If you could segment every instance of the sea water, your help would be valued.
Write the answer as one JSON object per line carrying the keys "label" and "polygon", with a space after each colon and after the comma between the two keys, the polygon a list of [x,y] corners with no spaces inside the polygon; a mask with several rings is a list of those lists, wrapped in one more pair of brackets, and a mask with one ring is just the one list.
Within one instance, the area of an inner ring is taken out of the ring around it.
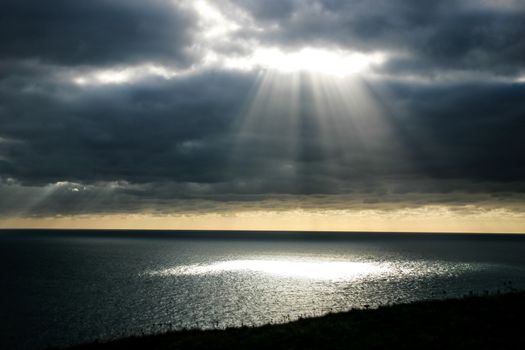
{"label": "sea water", "polygon": [[5,349],[41,349],[50,346],[58,346],[187,328],[207,329],[259,325],[282,322],[339,311],[420,300],[499,292],[525,288],[525,236],[511,235],[489,235],[362,233],[196,232],[124,231],[80,231],[0,230],[0,260],[2,271],[0,295],[0,348]]}

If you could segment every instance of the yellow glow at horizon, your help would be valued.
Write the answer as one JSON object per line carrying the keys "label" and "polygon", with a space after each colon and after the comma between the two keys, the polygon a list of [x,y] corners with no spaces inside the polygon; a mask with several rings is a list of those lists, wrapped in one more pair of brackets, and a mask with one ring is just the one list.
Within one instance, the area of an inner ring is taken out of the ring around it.
{"label": "yellow glow at horizon", "polygon": [[0,228],[53,228],[92,229],[155,229],[204,230],[264,230],[287,231],[352,231],[417,232],[514,233],[525,233],[525,214],[505,209],[493,209],[473,208],[466,214],[457,208],[442,206],[426,206],[421,208],[385,210],[303,210],[259,211],[166,215],[155,215],[151,213],[71,216],[60,216],[39,218],[33,217],[17,217],[0,219]]}

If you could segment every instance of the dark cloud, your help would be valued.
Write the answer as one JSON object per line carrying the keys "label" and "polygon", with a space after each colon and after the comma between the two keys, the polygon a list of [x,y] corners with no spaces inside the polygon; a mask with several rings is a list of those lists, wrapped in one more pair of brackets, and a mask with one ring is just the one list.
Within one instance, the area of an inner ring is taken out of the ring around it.
{"label": "dark cloud", "polygon": [[[298,98],[292,119],[290,91],[273,85],[272,99],[265,95],[258,72],[201,66],[204,44],[195,10],[166,1],[94,1],[86,2],[56,1],[52,4],[30,1],[3,1],[0,7],[0,194],[0,215],[41,215],[149,210],[154,212],[219,210],[225,208],[325,207],[374,207],[391,202],[393,207],[455,202],[464,205],[472,195],[487,206],[497,205],[501,197],[507,207],[518,207],[525,192],[525,166],[521,156],[525,151],[522,140],[525,130],[525,84],[518,79],[524,68],[525,13],[521,4],[508,9],[465,2],[375,1],[233,1],[252,15],[253,26],[216,40],[223,56],[229,47],[243,48],[236,55],[251,51],[249,45],[275,45],[285,50],[309,46],[385,52],[388,58],[369,80],[365,75],[359,85],[374,106],[355,100],[352,90],[319,106],[314,88],[305,79],[296,87]],[[74,83],[74,78],[96,73],[98,69],[116,69],[152,63],[189,69],[169,79],[149,73],[118,84]]]}
{"label": "dark cloud", "polygon": [[226,153],[224,147],[228,144],[232,126],[239,113],[237,104],[254,81],[244,76],[229,76],[219,73],[211,73],[185,80],[172,82],[161,79],[140,84],[99,88],[84,88],[69,84],[65,86],[51,82],[37,88],[16,90],[8,85],[2,88],[0,120],[3,126],[1,134],[18,141],[3,152],[6,159],[0,165],[0,173],[33,183],[43,183],[67,180],[91,182],[95,181],[120,179],[138,182],[154,181],[158,179],[172,179],[176,181],[215,181],[222,176],[220,169]]}
{"label": "dark cloud", "polygon": [[390,87],[396,94],[397,103],[403,103],[407,111],[402,120],[394,118],[407,144],[407,148],[412,150],[413,160],[418,167],[418,171],[435,178],[462,178],[474,181],[522,181],[525,177],[525,167],[519,156],[525,150],[521,138],[525,130],[525,105],[523,98],[525,91],[525,84],[492,83],[482,84],[473,84],[409,85],[401,86],[397,84]]}
{"label": "dark cloud", "polygon": [[134,63],[144,61],[166,61],[184,63],[189,63],[191,57],[188,48],[192,39],[192,26],[196,24],[192,13],[184,10],[174,2],[166,0],[143,1],[135,0],[106,0],[80,1],[58,0],[51,3],[29,0],[5,0],[0,3],[0,41],[2,45],[2,59],[32,59],[47,63],[70,65],[98,65]]}
{"label": "dark cloud", "polygon": [[[4,177],[16,178],[25,183],[41,184],[62,181],[90,182],[122,180],[137,183],[163,181],[209,183],[226,182],[230,185],[221,188],[225,193],[243,191],[235,185],[240,181],[245,183],[245,191],[252,193],[328,193],[351,190],[356,185],[384,183],[389,179],[442,178],[489,182],[505,182],[520,181],[525,178],[525,168],[520,160],[521,153],[525,150],[521,138],[525,131],[525,86],[521,84],[493,83],[482,85],[449,84],[416,86],[398,83],[370,83],[367,87],[379,103],[391,107],[385,116],[384,127],[390,129],[387,136],[378,135],[376,140],[360,140],[356,126],[345,129],[345,134],[331,140],[335,135],[323,134],[323,122],[330,123],[330,117],[319,116],[307,95],[299,102],[305,106],[298,113],[298,124],[288,127],[279,107],[271,106],[258,117],[260,123],[273,121],[278,124],[260,125],[251,129],[238,129],[246,117],[242,106],[255,82],[249,74],[205,72],[200,75],[175,80],[153,79],[140,84],[93,87],[64,86],[56,82],[31,89],[4,86],[0,89],[2,105],[0,116],[3,138],[17,141],[3,142],[0,170]],[[294,154],[289,153],[291,147],[297,149]],[[238,132],[256,133],[244,136]]]}
{"label": "dark cloud", "polygon": [[294,47],[309,46],[325,46],[340,47],[356,51],[381,51],[401,55],[386,66],[386,71],[394,73],[436,74],[443,70],[465,70],[472,71],[487,70],[495,74],[512,75],[524,70],[525,62],[525,5],[516,2],[508,9],[492,1],[493,6],[487,6],[490,2],[480,3],[452,0],[433,2],[376,0],[372,1],[354,0],[301,1],[287,0],[276,6],[270,2],[236,1],[256,19],[272,29],[257,35],[261,41],[274,45]]}

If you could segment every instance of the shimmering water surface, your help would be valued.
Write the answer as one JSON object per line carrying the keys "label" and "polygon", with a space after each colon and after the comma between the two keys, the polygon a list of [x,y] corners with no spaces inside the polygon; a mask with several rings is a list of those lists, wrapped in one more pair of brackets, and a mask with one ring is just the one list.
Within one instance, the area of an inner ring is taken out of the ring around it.
{"label": "shimmering water surface", "polygon": [[525,237],[504,235],[368,234],[285,233],[159,232],[0,231],[0,260],[3,271],[0,305],[2,317],[0,348],[44,348],[49,345],[63,345],[132,334],[150,333],[182,328],[219,328],[280,322],[352,308],[452,296],[525,287]]}

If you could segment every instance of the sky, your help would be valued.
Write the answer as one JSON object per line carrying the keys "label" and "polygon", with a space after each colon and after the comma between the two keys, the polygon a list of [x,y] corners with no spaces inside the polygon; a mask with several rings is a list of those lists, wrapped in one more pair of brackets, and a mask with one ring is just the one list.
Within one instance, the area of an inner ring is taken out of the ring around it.
{"label": "sky", "polygon": [[0,227],[123,228],[280,230],[503,232],[525,232],[525,2],[518,0],[445,0],[432,2],[411,0],[180,0],[106,0],[72,1],[2,0],[0,8]]}

